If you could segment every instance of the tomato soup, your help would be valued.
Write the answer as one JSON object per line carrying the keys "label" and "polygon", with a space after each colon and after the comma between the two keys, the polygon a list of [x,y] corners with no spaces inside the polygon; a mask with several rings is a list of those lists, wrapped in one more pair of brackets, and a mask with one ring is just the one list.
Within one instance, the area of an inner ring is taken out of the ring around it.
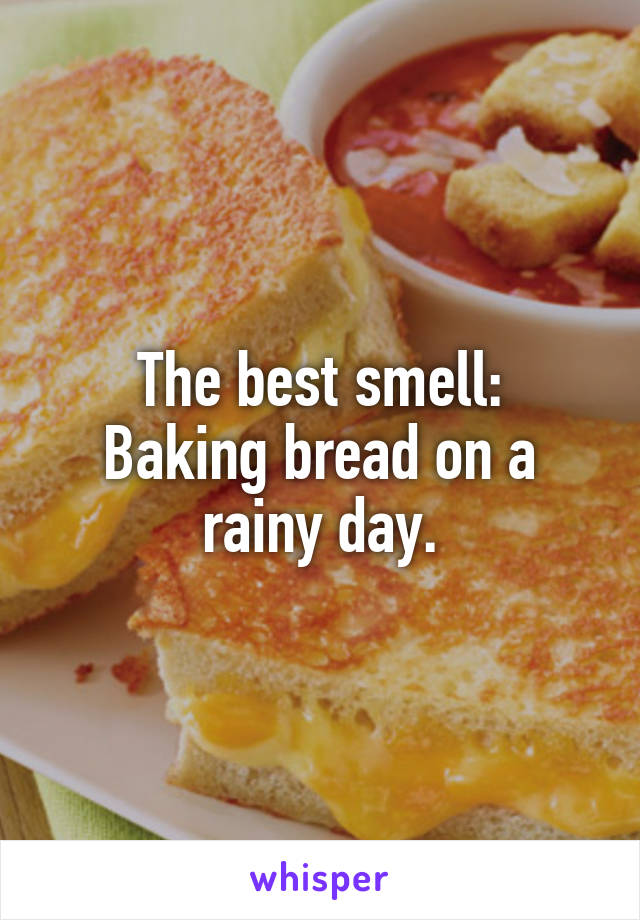
{"label": "tomato soup", "polygon": [[[546,32],[485,38],[445,48],[411,61],[367,87],[346,106],[328,131],[325,154],[337,182],[355,187],[361,194],[376,233],[411,257],[439,271],[495,291],[553,303],[598,307],[640,307],[640,279],[626,278],[598,267],[589,253],[568,253],[549,266],[526,270],[503,268],[470,244],[464,235],[447,221],[444,214],[444,197],[449,172],[492,158],[490,152],[484,149],[474,125],[481,97],[486,88],[509,63],[519,58],[530,46],[555,34]],[[604,130],[599,153],[610,165],[627,167],[633,155]]]}

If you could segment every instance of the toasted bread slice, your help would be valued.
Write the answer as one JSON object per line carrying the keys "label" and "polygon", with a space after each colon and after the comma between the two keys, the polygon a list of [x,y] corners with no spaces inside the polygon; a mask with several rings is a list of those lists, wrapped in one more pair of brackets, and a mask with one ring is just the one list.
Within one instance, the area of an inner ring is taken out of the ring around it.
{"label": "toasted bread slice", "polygon": [[[105,423],[129,424],[137,441],[157,437],[165,421],[180,418],[179,410],[146,408],[137,350],[175,348],[178,361],[190,367],[217,366],[224,382],[231,384],[239,348],[247,348],[254,363],[289,363],[335,353],[344,367],[402,361],[408,356],[398,327],[397,298],[376,267],[368,247],[366,218],[357,198],[336,188],[325,168],[297,144],[284,138],[268,97],[233,79],[217,65],[194,58],[155,62],[146,52],[127,52],[32,79],[0,99],[0,158],[3,168],[0,221],[0,632],[55,606],[77,591],[85,591],[129,561],[135,547],[159,522],[194,503],[204,487],[162,482],[143,492],[101,481]],[[306,413],[308,429],[324,433],[354,414],[347,381],[340,413]],[[263,417],[244,432],[256,438],[281,426]]]}
{"label": "toasted bread slice", "polygon": [[[640,829],[640,707],[637,686],[640,669],[640,479],[639,426],[575,419],[549,411],[513,408],[496,412],[456,410],[420,412],[422,473],[418,481],[360,482],[338,480],[287,482],[272,473],[263,509],[324,510],[325,523],[312,565],[301,571],[283,554],[202,553],[202,513],[251,509],[237,488],[228,489],[158,531],[142,552],[141,591],[146,600],[130,623],[142,636],[155,638],[171,716],[182,728],[181,751],[169,777],[174,783],[294,817],[341,827],[360,837],[409,837],[454,828],[466,834],[521,828],[523,836],[563,834],[598,836],[629,834]],[[351,510],[354,494],[365,494],[370,511],[425,513],[418,551],[410,567],[398,568],[394,555],[341,553],[334,532],[338,513]],[[494,446],[493,479],[441,481],[433,473],[434,444],[441,439],[486,439]],[[513,481],[506,473],[511,443],[529,437],[537,447],[537,475],[534,481]],[[358,439],[402,437],[406,430],[406,416],[358,428]],[[436,554],[421,553],[421,540],[436,540]]]}

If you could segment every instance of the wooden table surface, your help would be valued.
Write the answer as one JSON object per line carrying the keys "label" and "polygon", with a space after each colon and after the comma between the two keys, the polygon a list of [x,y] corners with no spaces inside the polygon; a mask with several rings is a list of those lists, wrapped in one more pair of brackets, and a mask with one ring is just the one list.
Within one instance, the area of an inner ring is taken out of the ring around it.
{"label": "wooden table surface", "polygon": [[45,811],[32,772],[16,763],[0,756],[0,839],[51,839],[51,833]]}

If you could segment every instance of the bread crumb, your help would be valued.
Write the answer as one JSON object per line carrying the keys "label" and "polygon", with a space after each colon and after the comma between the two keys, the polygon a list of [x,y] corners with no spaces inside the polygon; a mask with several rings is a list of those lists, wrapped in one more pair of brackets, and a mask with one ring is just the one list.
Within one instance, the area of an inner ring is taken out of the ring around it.
{"label": "bread crumb", "polygon": [[111,671],[114,678],[120,682],[125,684],[129,693],[133,694],[141,692],[149,677],[151,672],[151,664],[146,650],[137,655],[130,655],[126,656],[120,661],[112,666]]}
{"label": "bread crumb", "polygon": [[75,676],[75,681],[80,684],[87,682],[88,678],[94,671],[94,664],[91,662],[80,664],[76,667],[74,672]]}

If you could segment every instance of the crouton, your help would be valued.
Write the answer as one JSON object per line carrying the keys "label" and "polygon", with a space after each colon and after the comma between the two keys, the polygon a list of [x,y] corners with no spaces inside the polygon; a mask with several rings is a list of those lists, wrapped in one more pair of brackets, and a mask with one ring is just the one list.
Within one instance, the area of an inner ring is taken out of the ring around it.
{"label": "crouton", "polygon": [[623,40],[618,43],[605,68],[594,85],[593,94],[596,101],[610,115],[610,126],[614,134],[636,152],[640,149],[640,27],[637,27]]}
{"label": "crouton", "polygon": [[484,142],[491,145],[505,131],[513,125],[521,125],[531,143],[543,150],[568,150],[580,143],[593,143],[599,129],[607,124],[609,116],[597,106],[593,97],[593,86],[616,46],[616,40],[609,35],[594,32],[581,35],[560,34],[534,46],[518,61],[510,65],[496,78],[485,92],[480,105],[478,129]]}
{"label": "crouton", "polygon": [[626,180],[620,172],[601,162],[569,162],[567,156],[547,155],[566,161],[566,181],[576,189],[575,194],[549,194],[526,179],[509,163],[496,163],[455,171],[450,177],[446,191],[445,212],[448,220],[464,233],[471,243],[503,266],[522,269],[538,267],[552,262],[560,255],[588,247],[594,243],[613,214],[626,188]]}
{"label": "crouton", "polygon": [[629,178],[628,191],[621,201],[617,212],[607,227],[595,250],[596,261],[601,265],[624,274],[640,274],[640,167],[637,163]]}

